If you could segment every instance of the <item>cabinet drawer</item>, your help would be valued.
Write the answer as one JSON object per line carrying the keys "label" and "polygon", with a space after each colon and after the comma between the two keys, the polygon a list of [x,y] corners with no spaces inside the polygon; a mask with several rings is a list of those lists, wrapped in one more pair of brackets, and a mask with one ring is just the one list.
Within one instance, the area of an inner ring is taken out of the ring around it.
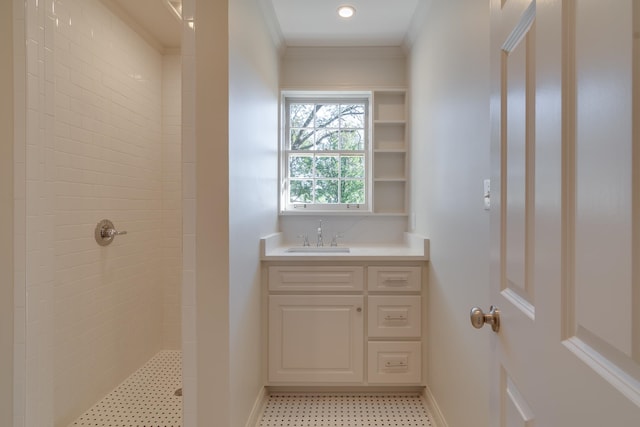
{"label": "cabinet drawer", "polygon": [[421,296],[391,296],[381,295],[381,296],[368,296],[368,333],[369,337],[421,337]]}
{"label": "cabinet drawer", "polygon": [[392,291],[396,292],[409,291],[413,292],[421,290],[421,267],[390,267],[370,266],[368,269],[368,290],[373,291]]}
{"label": "cabinet drawer", "polygon": [[421,342],[368,342],[368,382],[374,384],[417,384],[421,382]]}
{"label": "cabinet drawer", "polygon": [[327,266],[312,267],[308,266],[273,266],[269,268],[269,291],[358,291],[363,290],[364,282],[364,268],[355,266],[337,266],[333,267]]}

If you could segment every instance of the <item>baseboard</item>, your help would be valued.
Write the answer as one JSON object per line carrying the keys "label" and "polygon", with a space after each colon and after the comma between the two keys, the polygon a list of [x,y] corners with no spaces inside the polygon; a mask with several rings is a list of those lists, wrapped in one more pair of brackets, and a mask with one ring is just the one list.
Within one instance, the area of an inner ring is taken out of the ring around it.
{"label": "baseboard", "polygon": [[383,394],[394,393],[423,394],[424,386],[338,386],[332,385],[334,386],[267,386],[268,390],[268,393],[305,393],[328,394],[345,394],[360,393]]}
{"label": "baseboard", "polygon": [[268,394],[266,388],[263,386],[260,390],[257,396],[252,409],[249,417],[246,424],[246,427],[256,427],[260,421],[260,417],[268,399]]}
{"label": "baseboard", "polygon": [[428,386],[424,390],[423,397],[428,410],[433,418],[434,423],[434,427],[448,427],[448,424],[447,424],[443,414],[438,405],[431,391]]}

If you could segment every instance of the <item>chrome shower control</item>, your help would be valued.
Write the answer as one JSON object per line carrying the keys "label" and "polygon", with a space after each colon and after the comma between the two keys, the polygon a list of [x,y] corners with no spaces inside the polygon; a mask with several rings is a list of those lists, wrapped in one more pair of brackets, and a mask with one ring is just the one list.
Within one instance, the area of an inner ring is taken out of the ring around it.
{"label": "chrome shower control", "polygon": [[107,219],[104,219],[97,224],[94,233],[95,239],[98,244],[102,246],[106,246],[110,244],[117,235],[123,235],[128,233],[125,231],[117,231],[111,221]]}

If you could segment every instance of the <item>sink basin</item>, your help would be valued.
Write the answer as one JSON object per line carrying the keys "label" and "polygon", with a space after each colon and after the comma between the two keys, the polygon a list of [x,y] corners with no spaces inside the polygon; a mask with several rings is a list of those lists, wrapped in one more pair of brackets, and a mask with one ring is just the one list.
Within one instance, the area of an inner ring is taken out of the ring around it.
{"label": "sink basin", "polygon": [[332,246],[323,246],[319,247],[313,246],[308,246],[304,247],[301,246],[297,247],[292,247],[287,249],[286,252],[297,253],[350,253],[350,248],[346,247]]}

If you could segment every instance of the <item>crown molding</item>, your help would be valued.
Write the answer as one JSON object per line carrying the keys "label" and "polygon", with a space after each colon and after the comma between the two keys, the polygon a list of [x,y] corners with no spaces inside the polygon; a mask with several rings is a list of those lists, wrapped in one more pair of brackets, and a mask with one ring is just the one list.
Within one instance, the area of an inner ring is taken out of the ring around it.
{"label": "crown molding", "polygon": [[283,55],[286,48],[285,40],[280,28],[280,25],[277,19],[276,13],[270,0],[255,0],[258,4],[263,16],[273,42],[281,57]]}

